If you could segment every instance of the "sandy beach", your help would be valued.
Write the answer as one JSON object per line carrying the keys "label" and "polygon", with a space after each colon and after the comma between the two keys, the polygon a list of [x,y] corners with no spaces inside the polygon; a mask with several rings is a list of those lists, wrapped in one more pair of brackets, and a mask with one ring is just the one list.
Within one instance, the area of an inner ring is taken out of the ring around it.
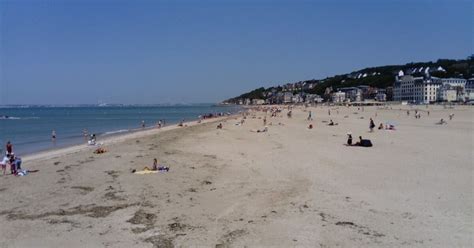
{"label": "sandy beach", "polygon": [[[355,107],[294,107],[292,118],[287,118],[285,109],[278,118],[267,115],[268,132],[259,133],[250,131],[263,128],[263,112],[251,111],[243,125],[236,125],[242,118],[238,116],[209,120],[200,124],[194,122],[183,128],[173,127],[145,131],[103,140],[107,153],[93,154],[94,148],[82,145],[32,155],[24,158],[22,168],[39,171],[19,178],[11,175],[0,176],[0,247],[328,247],[473,247],[473,150],[474,108],[459,105],[452,109],[446,109],[441,106],[418,107],[423,117],[415,119],[414,108],[408,117],[405,111],[411,107],[398,105],[391,108],[366,107],[362,110]],[[154,174],[136,175],[130,171],[151,167],[154,157],[162,164],[170,167],[170,171]],[[371,140],[375,146],[369,148],[345,146],[348,131],[353,133],[354,141],[360,136]],[[390,122],[396,125],[396,131],[379,130],[369,133],[369,118],[373,118],[376,124]],[[442,118],[447,121],[447,125],[435,125]],[[307,121],[308,111],[312,111],[313,121]],[[216,129],[216,125],[222,121],[224,129]],[[331,119],[339,125],[327,126]],[[306,128],[313,123],[314,129]],[[450,121],[449,114],[455,114]]]}

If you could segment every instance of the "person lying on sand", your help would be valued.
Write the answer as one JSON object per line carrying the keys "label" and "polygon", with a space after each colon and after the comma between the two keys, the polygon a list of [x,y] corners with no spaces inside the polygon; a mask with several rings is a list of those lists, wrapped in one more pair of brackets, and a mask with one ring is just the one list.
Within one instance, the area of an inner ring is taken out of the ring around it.
{"label": "person lying on sand", "polygon": [[223,127],[222,123],[220,123],[217,125],[217,129],[222,129]]}
{"label": "person lying on sand", "polygon": [[386,124],[385,129],[386,130],[396,130],[395,125],[391,124]]}
{"label": "person lying on sand", "polygon": [[347,141],[346,146],[357,146],[368,147],[372,147],[373,145],[371,141],[372,140],[366,139],[362,139],[361,135],[360,137],[359,135],[359,141],[354,144],[352,144],[352,135],[349,131],[349,133],[347,133],[348,138]]}
{"label": "person lying on sand", "polygon": [[384,129],[384,127],[383,123],[380,123],[379,127],[377,128],[380,130]]}
{"label": "person lying on sand", "polygon": [[359,141],[354,145],[357,146],[367,147],[371,147],[373,146],[371,141],[367,139],[362,139],[361,135],[360,137],[359,135]]}
{"label": "person lying on sand", "polygon": [[439,122],[438,122],[434,124],[440,125],[447,124],[447,122],[442,118]]}
{"label": "person lying on sand", "polygon": [[254,132],[260,133],[269,131],[268,130],[268,126],[266,126],[262,129],[252,130],[249,131]]}
{"label": "person lying on sand", "polygon": [[104,148],[101,147],[97,148],[94,152],[94,154],[102,154],[107,152],[108,151]]}
{"label": "person lying on sand", "polygon": [[329,123],[326,125],[330,126],[334,126],[339,124],[338,123],[334,123],[332,119],[331,119]]}

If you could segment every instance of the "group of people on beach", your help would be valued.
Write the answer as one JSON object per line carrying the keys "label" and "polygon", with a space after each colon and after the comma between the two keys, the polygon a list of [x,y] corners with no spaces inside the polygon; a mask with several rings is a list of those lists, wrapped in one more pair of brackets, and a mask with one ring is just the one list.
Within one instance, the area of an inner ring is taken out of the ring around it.
{"label": "group of people on beach", "polygon": [[4,176],[6,173],[7,166],[10,166],[10,171],[12,175],[21,175],[26,172],[22,172],[21,165],[22,161],[20,157],[16,156],[13,151],[13,145],[9,140],[6,144],[6,150],[5,154],[3,158],[0,162],[0,163],[1,168]]}

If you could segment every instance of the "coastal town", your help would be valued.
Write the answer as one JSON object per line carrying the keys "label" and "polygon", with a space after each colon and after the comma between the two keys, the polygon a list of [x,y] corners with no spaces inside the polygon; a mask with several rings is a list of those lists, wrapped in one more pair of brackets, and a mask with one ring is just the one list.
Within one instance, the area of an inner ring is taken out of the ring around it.
{"label": "coastal town", "polygon": [[[388,102],[396,102],[406,104],[422,104],[445,103],[474,104],[474,77],[471,72],[469,76],[459,73],[454,76],[447,76],[446,69],[441,66],[419,66],[396,71],[391,71],[392,82],[385,87],[378,87],[374,86],[382,73],[376,71],[351,73],[343,76],[337,83],[343,84],[347,81],[351,80],[368,82],[368,84],[360,84],[355,86],[345,87],[336,87],[332,85],[325,87],[323,94],[315,94],[315,88],[323,86],[326,80],[315,80],[301,81],[293,83],[287,83],[279,86],[266,89],[259,89],[261,94],[256,97],[239,97],[231,99],[227,102],[243,105],[286,104],[307,104],[326,103],[359,105],[357,104],[379,105]],[[472,55],[468,59],[470,69],[472,66]]]}

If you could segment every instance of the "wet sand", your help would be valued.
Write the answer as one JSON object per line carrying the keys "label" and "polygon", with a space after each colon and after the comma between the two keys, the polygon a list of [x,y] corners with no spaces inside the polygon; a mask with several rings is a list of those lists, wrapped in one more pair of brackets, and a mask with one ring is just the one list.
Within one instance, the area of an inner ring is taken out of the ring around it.
{"label": "wet sand", "polygon": [[[241,118],[224,120],[222,130],[215,129],[219,119],[183,128],[172,127],[162,130],[150,130],[103,141],[108,152],[103,154],[93,154],[93,147],[79,146],[38,154],[24,158],[23,168],[40,171],[23,177],[0,176],[0,247],[186,247],[193,246],[216,247],[336,247],[471,247],[473,227],[473,137],[474,112],[472,107],[445,109],[440,106],[421,107],[422,119],[406,115],[407,106],[393,106],[392,110],[366,106],[363,111],[356,108],[332,107],[330,117],[327,107],[295,108],[293,118],[287,119],[285,110],[278,118],[267,117],[268,133],[255,133],[250,130],[263,129],[262,112],[254,112],[242,126],[235,125]],[[132,174],[131,170],[151,166],[154,157],[171,168],[169,172],[143,175]],[[372,140],[374,148],[345,147],[347,131],[352,131],[355,142],[359,135]],[[374,118],[376,125],[389,121],[397,124],[397,131],[376,130],[372,133],[368,132],[369,117]],[[314,121],[307,121],[308,110],[312,110]],[[448,121],[447,125],[434,125],[442,118]],[[338,126],[326,126],[331,118]],[[448,117],[452,112],[455,117],[450,121]],[[306,128],[311,122],[313,129]]]}

